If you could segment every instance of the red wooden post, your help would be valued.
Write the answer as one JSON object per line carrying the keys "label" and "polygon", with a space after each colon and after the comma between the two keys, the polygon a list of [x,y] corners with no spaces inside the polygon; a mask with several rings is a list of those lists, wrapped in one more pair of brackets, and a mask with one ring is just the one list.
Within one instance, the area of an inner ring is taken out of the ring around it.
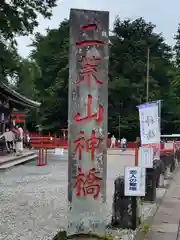
{"label": "red wooden post", "polygon": [[38,161],[37,165],[40,166],[41,164],[41,149],[39,149],[38,156]]}
{"label": "red wooden post", "polygon": [[[62,131],[63,139],[63,146],[67,145],[66,144],[66,131],[68,133],[68,129],[60,129],[61,133]],[[67,134],[67,135],[68,135],[69,134]]]}
{"label": "red wooden post", "polygon": [[44,149],[42,149],[42,165],[40,166],[44,166]]}
{"label": "red wooden post", "polygon": [[45,165],[47,165],[47,147],[45,150]]}
{"label": "red wooden post", "polygon": [[140,144],[140,138],[138,137],[136,138],[136,142],[135,155],[135,166],[138,166],[138,156]]}
{"label": "red wooden post", "polygon": [[135,151],[135,166],[138,166],[138,153],[139,149],[138,146],[136,146]]}

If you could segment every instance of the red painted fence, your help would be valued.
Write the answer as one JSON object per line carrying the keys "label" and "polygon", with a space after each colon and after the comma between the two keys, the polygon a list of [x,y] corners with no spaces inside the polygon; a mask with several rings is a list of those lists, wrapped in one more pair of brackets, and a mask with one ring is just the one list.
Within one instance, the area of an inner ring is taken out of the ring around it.
{"label": "red painted fence", "polygon": [[[30,134],[31,142],[32,146],[38,148],[43,146],[47,148],[53,148],[57,147],[68,148],[68,143],[67,139],[61,138],[56,137],[56,135],[52,136],[49,134],[45,136],[40,136],[40,135],[36,133]],[[136,143],[134,142],[128,142],[127,144],[127,148],[130,149],[135,149],[136,147]],[[111,144],[111,138],[107,139],[107,147],[109,148]],[[121,146],[116,139],[116,142],[115,147],[117,148],[121,148]],[[165,148],[164,147],[164,144],[161,144],[161,149]]]}

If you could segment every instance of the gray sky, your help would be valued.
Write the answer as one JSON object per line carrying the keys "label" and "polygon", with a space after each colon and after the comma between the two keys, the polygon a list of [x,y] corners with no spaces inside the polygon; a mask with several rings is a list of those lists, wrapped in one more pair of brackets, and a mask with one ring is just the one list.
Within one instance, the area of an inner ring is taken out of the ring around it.
{"label": "gray sky", "polygon": [[[162,33],[165,38],[167,43],[171,45],[174,44],[173,37],[177,30],[178,24],[180,21],[179,13],[180,5],[180,0],[170,0],[172,1],[164,0],[153,0],[149,1],[141,0],[104,0],[58,0],[58,5],[53,11],[53,15],[51,20],[44,19],[39,15],[39,27],[34,31],[43,33],[48,28],[57,28],[59,24],[64,18],[68,18],[69,14],[70,8],[77,8],[97,10],[105,10],[110,12],[110,26],[112,29],[114,19],[118,15],[123,19],[135,19],[139,17],[143,17],[146,21],[150,21],[156,25],[156,32]],[[33,36],[23,37],[18,38],[19,49],[19,53],[24,57],[28,56],[31,48],[26,45],[29,45]]]}

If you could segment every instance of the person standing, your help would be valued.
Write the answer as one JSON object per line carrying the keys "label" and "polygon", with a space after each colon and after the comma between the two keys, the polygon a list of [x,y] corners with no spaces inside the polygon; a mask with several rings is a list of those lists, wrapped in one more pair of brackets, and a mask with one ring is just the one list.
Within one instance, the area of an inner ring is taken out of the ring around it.
{"label": "person standing", "polygon": [[21,137],[20,132],[17,126],[15,128],[14,126],[12,130],[15,136],[15,145],[16,153],[17,155],[21,155],[22,154],[21,141]]}
{"label": "person standing", "polygon": [[116,143],[116,139],[114,135],[112,135],[111,140],[111,144],[110,148],[114,148]]}
{"label": "person standing", "polygon": [[27,146],[30,150],[31,148],[31,139],[29,133],[30,132],[27,132],[26,137]]}
{"label": "person standing", "polygon": [[127,141],[124,137],[121,139],[121,143],[122,151],[125,151],[126,149]]}
{"label": "person standing", "polygon": [[19,148],[20,146],[20,151],[23,152],[23,132],[24,134],[22,127],[20,126],[18,126],[18,129],[20,134],[20,138],[21,142],[20,140],[20,145]]}
{"label": "person standing", "polygon": [[1,138],[5,137],[3,138],[5,138],[6,148],[8,153],[9,153],[14,150],[15,151],[14,141],[15,139],[14,133],[8,128],[7,128],[5,133],[3,133],[0,137]]}

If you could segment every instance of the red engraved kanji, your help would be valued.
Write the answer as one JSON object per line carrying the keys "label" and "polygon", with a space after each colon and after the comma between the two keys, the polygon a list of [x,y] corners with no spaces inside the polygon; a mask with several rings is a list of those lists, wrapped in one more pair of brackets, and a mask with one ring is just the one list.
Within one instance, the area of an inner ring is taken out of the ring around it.
{"label": "red engraved kanji", "polygon": [[101,58],[89,57],[87,58],[83,57],[81,62],[82,66],[81,72],[80,75],[81,80],[79,81],[77,81],[76,85],[79,86],[84,82],[86,82],[89,89],[90,87],[91,89],[91,75],[95,81],[97,85],[102,86],[103,84],[102,82],[98,80],[97,73],[97,64],[103,60]]}
{"label": "red engraved kanji", "polygon": [[81,116],[78,112],[73,119],[78,123],[81,123],[91,119],[96,119],[99,125],[100,124],[101,124],[103,120],[103,116],[104,112],[103,106],[99,104],[99,107],[97,112],[96,113],[92,113],[91,109],[92,101],[92,96],[90,95],[88,95],[87,113],[87,116],[85,117],[81,117]]}
{"label": "red engraved kanji", "polygon": [[[93,46],[105,46],[105,43],[103,41],[97,40],[82,40],[84,41],[80,41],[76,42],[76,46],[78,47]],[[90,30],[97,30],[98,28],[96,24],[87,24],[89,25],[85,25],[81,27],[82,30],[86,32]]]}
{"label": "red engraved kanji", "polygon": [[86,142],[86,150],[87,152],[91,151],[91,160],[94,161],[95,155],[95,150],[99,148],[100,143],[102,140],[101,138],[97,138],[96,135],[95,131],[93,129],[91,138],[87,139]]}
{"label": "red engraved kanji", "polygon": [[78,175],[76,176],[76,180],[75,187],[74,187],[76,191],[76,196],[81,197],[85,197],[89,195],[93,195],[93,197],[95,200],[98,199],[100,192],[100,181],[103,179],[97,176],[100,172],[98,171],[94,168],[90,169],[87,173],[84,173],[81,168],[78,168]]}
{"label": "red engraved kanji", "polygon": [[80,132],[80,136],[73,142],[76,144],[75,153],[78,153],[79,157],[79,160],[82,160],[82,151],[85,149],[86,152],[91,152],[91,160],[94,161],[95,157],[95,152],[99,147],[100,144],[102,140],[101,138],[96,137],[95,131],[93,129],[91,137],[86,140],[84,136],[84,132],[82,131]]}
{"label": "red engraved kanji", "polygon": [[83,131],[80,131],[80,135],[79,138],[74,141],[75,145],[76,143],[75,153],[79,152],[78,153],[79,157],[79,160],[82,160],[82,152],[84,148],[84,144],[85,140],[84,133]]}

